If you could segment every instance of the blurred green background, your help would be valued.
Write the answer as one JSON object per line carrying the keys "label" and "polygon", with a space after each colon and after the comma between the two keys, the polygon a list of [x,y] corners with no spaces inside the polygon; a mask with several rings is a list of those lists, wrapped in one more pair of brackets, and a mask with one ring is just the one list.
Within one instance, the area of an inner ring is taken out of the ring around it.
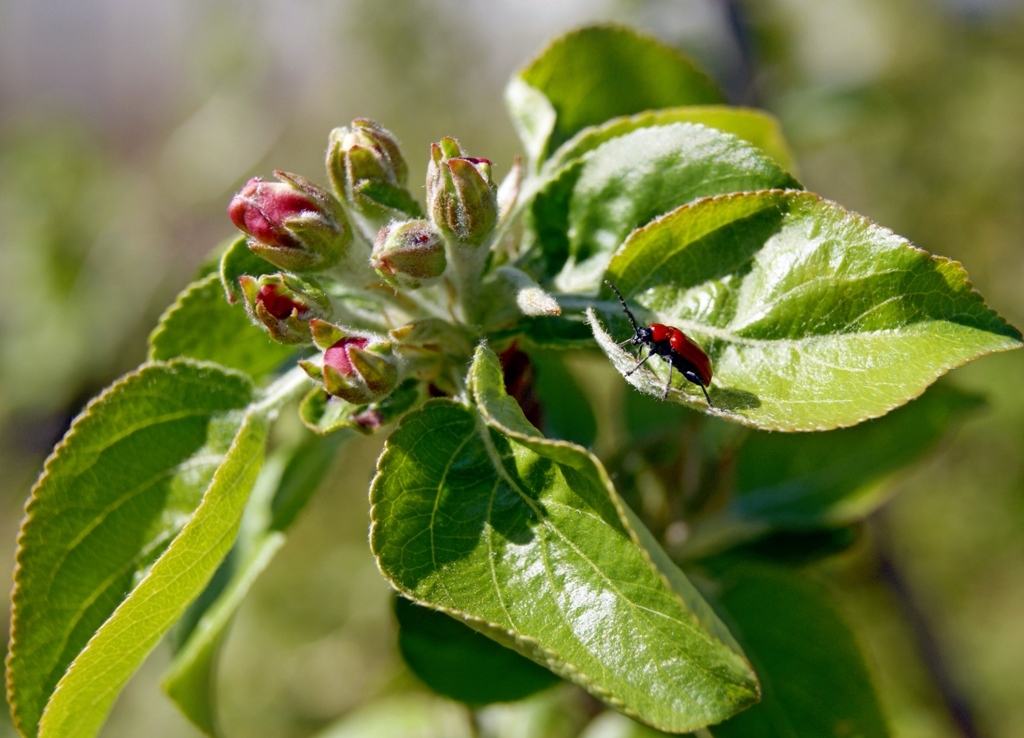
{"label": "blurred green background", "polygon": [[[586,22],[614,20],[639,26],[692,53],[719,79],[733,101],[765,107],[780,118],[799,159],[803,184],[896,231],[926,250],[961,261],[991,306],[1020,328],[1024,322],[1024,3],[1014,0],[559,0],[365,0],[285,2],[78,0],[10,0],[0,5],[0,536],[0,569],[10,572],[24,500],[46,454],[85,400],[145,357],[145,338],[160,313],[212,249],[233,232],[225,215],[226,202],[248,177],[280,168],[324,181],[322,157],[329,129],[359,116],[377,118],[402,139],[415,181],[422,181],[429,142],[453,134],[472,155],[489,157],[502,177],[518,148],[500,96],[510,74],[552,36]],[[990,404],[929,459],[898,478],[892,503],[871,522],[868,543],[824,567],[848,617],[861,633],[893,731],[898,738],[962,735],[929,676],[913,625],[880,574],[879,549],[897,566],[951,678],[950,688],[966,701],[978,735],[1018,738],[1024,727],[1024,352],[986,357],[952,374],[954,383],[987,396]],[[219,691],[230,736],[306,736],[374,697],[415,686],[396,656],[388,593],[368,550],[366,490],[380,441],[366,438],[347,446],[334,472],[242,609],[225,650]],[[197,736],[156,685],[170,651],[162,645],[123,694],[102,736]],[[14,733],[0,717],[0,736]]]}

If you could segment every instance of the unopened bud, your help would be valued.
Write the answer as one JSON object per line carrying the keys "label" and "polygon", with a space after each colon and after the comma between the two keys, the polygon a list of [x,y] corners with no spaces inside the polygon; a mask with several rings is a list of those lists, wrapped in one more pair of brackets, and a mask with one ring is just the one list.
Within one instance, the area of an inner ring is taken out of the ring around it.
{"label": "unopened bud", "polygon": [[463,329],[445,320],[430,317],[420,319],[391,330],[388,334],[396,344],[397,350],[403,353],[414,352],[441,354],[468,358],[472,350],[471,340]]}
{"label": "unopened bud", "polygon": [[448,236],[461,243],[473,246],[483,243],[493,230],[498,218],[497,192],[491,176],[491,162],[487,159],[464,157],[457,142],[451,138],[446,138],[432,145],[426,183],[428,211],[436,226]]}
{"label": "unopened bud", "polygon": [[274,183],[252,178],[232,200],[227,211],[233,223],[246,234],[249,248],[260,257],[280,268],[290,271],[318,271],[334,265],[345,255],[352,237],[350,226],[338,201],[329,193],[297,175],[274,171],[280,182]]}
{"label": "unopened bud", "polygon": [[464,364],[471,355],[474,337],[462,328],[442,319],[430,317],[420,319],[391,330],[388,334],[394,342],[395,350],[404,360],[405,374],[431,383],[442,384],[447,382],[453,359],[456,364]]}
{"label": "unopened bud", "polygon": [[374,336],[350,331],[319,320],[312,320],[311,325],[314,342],[324,350],[322,366],[306,360],[299,363],[312,378],[321,382],[329,393],[357,405],[362,405],[377,401],[387,396],[397,386],[399,375],[399,360],[395,355],[390,341]]}
{"label": "unopened bud", "polygon": [[416,215],[420,215],[420,208],[406,188],[408,168],[396,137],[371,119],[354,119],[350,126],[336,128],[330,132],[327,154],[327,170],[336,194],[360,212],[371,217],[390,217],[395,212]]}
{"label": "unopened bud", "polygon": [[326,295],[315,285],[288,274],[274,274],[256,278],[246,275],[240,276],[239,281],[245,298],[247,310],[253,320],[265,326],[274,340],[288,344],[307,344],[312,341],[309,320],[329,318],[331,314],[331,305]]}
{"label": "unopened bud", "polygon": [[371,265],[387,282],[401,289],[414,290],[437,279],[444,273],[447,263],[443,237],[430,221],[423,220],[411,220],[386,226],[378,232],[371,256]]}

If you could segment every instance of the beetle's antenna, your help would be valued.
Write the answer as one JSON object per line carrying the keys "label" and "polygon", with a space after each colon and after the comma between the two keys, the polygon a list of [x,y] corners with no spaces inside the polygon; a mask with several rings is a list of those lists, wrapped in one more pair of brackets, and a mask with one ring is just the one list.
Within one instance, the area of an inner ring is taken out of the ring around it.
{"label": "beetle's antenna", "polygon": [[604,283],[610,287],[615,292],[632,326],[635,334],[639,332],[639,328],[635,318],[629,309],[622,295],[613,283],[606,279]]}

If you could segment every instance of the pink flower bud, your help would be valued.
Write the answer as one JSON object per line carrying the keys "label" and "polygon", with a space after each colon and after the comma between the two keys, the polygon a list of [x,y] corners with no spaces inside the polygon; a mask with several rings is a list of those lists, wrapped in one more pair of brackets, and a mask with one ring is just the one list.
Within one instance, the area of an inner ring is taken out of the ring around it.
{"label": "pink flower bud", "polygon": [[229,216],[236,227],[261,243],[286,248],[300,248],[299,244],[283,225],[288,218],[300,216],[304,213],[315,215],[317,211],[317,203],[305,194],[287,184],[266,182],[257,176],[248,181],[244,188],[232,199],[228,209]]}
{"label": "pink flower bud", "polygon": [[314,318],[310,324],[314,343],[324,350],[322,363],[304,360],[298,363],[313,378],[322,383],[327,392],[356,405],[364,405],[382,400],[392,392],[398,383],[402,361],[394,353],[391,342],[385,338],[355,332]]}
{"label": "pink flower bud", "polygon": [[293,313],[300,315],[306,311],[306,305],[296,301],[281,293],[279,285],[267,284],[261,288],[256,298],[256,303],[261,305],[274,317],[280,320],[290,317]]}
{"label": "pink flower bud", "polygon": [[386,226],[379,231],[374,243],[370,261],[375,270],[389,283],[401,289],[413,290],[433,282],[445,272],[447,262],[442,234],[427,220],[411,220]]}
{"label": "pink flower bud", "polygon": [[312,341],[309,320],[331,317],[330,301],[319,287],[293,275],[283,273],[263,276],[256,278],[246,275],[238,277],[250,316],[257,324],[262,324],[276,341],[288,344],[307,344]]}
{"label": "pink flower bud", "polygon": [[365,349],[369,342],[367,338],[354,336],[341,339],[324,352],[324,366],[330,366],[345,377],[352,377],[355,372],[349,352],[352,348]]}
{"label": "pink flower bud", "polygon": [[351,229],[339,202],[329,193],[300,176],[277,171],[276,175],[282,182],[266,182],[258,178],[251,179],[229,204],[228,213],[233,223],[248,236],[248,245],[256,254],[280,268],[290,271],[315,271],[327,268],[338,262],[346,252],[351,239]]}

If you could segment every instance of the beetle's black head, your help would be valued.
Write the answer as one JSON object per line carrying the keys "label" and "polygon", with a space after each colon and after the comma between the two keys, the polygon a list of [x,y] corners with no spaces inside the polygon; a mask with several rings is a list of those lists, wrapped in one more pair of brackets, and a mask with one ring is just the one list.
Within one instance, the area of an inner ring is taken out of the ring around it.
{"label": "beetle's black head", "polygon": [[649,327],[637,326],[634,335],[631,339],[631,342],[635,345],[651,345],[653,341],[651,329]]}

